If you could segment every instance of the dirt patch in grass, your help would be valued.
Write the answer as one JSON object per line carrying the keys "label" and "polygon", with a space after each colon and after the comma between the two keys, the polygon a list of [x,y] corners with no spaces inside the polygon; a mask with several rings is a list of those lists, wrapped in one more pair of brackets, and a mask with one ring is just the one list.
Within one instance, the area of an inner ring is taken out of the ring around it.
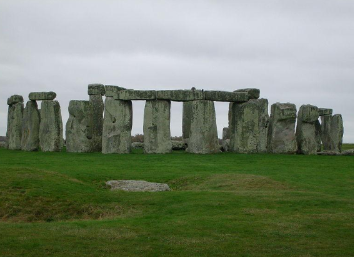
{"label": "dirt patch in grass", "polygon": [[197,176],[180,178],[169,182],[169,186],[170,184],[174,190],[213,191],[259,191],[286,190],[290,190],[291,188],[288,184],[274,180],[269,177],[249,174],[217,174],[212,176],[204,177],[199,177]]}

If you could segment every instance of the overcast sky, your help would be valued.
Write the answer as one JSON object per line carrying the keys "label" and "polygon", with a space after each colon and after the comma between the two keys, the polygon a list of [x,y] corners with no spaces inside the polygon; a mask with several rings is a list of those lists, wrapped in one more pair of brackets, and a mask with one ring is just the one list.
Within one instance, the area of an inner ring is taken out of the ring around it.
{"label": "overcast sky", "polygon": [[[261,98],[267,98],[270,104],[277,102],[294,102],[298,108],[304,103],[334,109],[334,113],[343,115],[345,131],[344,142],[354,142],[354,0],[283,0],[185,1],[146,1],[101,1],[0,0],[0,135],[6,135],[7,107],[6,99],[13,94],[22,94],[27,102],[30,91],[55,91],[61,105],[64,127],[68,117],[67,107],[70,100],[88,100],[87,87],[89,83],[112,84],[134,89],[189,89],[193,87],[200,89],[231,91],[247,87],[261,88]],[[181,135],[182,113],[182,104],[173,102],[171,113],[171,135]],[[142,133],[144,102],[134,101],[133,106],[133,134]],[[227,124],[228,103],[216,103],[218,135]]]}

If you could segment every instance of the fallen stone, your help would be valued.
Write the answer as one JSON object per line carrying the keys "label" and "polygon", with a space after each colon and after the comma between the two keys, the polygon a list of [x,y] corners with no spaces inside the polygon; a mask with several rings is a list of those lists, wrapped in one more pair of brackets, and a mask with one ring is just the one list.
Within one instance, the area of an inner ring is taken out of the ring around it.
{"label": "fallen stone", "polygon": [[341,153],[341,155],[346,156],[354,156],[354,149],[348,149],[350,150],[346,150]]}
{"label": "fallen stone", "polygon": [[186,150],[191,153],[201,154],[218,153],[220,149],[218,141],[215,111],[214,102],[207,100],[196,100],[191,102],[192,103],[191,118],[191,123],[190,127],[188,147]]}
{"label": "fallen stone", "polygon": [[69,110],[69,118],[66,124],[66,152],[91,152],[92,129],[89,122],[90,109],[90,105],[89,101],[83,101],[73,100],[69,102],[68,112]]}
{"label": "fallen stone", "polygon": [[170,114],[171,102],[167,100],[148,100],[145,105],[144,116],[144,124],[143,128],[144,134],[144,153],[170,153],[172,150],[172,146],[170,128]]}
{"label": "fallen stone", "polygon": [[130,153],[132,144],[131,141],[132,119],[133,112],[132,109],[132,101],[115,100],[111,97],[106,97],[105,104],[105,116],[103,124],[102,151],[102,153],[107,154],[111,154],[115,153],[120,154]]}
{"label": "fallen stone", "polygon": [[298,116],[296,132],[296,137],[298,149],[298,153],[307,155],[314,154],[318,153],[318,139],[316,136],[316,121],[318,121],[319,115],[317,107],[312,105],[302,105],[298,113]]}
{"label": "fallen stone", "polygon": [[59,102],[51,100],[43,100],[41,104],[41,111],[40,115],[41,119],[40,125],[39,134],[40,147],[43,152],[57,152],[61,151],[63,144],[63,127],[60,107]]}
{"label": "fallen stone", "polygon": [[133,149],[143,149],[144,147],[144,143],[142,142],[133,142],[131,146]]}
{"label": "fallen stone", "polygon": [[228,102],[246,102],[249,100],[247,92],[237,92],[217,91],[204,91],[205,96],[205,100],[217,101]]}
{"label": "fallen stone", "polygon": [[7,143],[2,141],[0,141],[0,148],[7,148]]}
{"label": "fallen stone", "polygon": [[21,149],[25,151],[37,151],[39,148],[39,134],[40,120],[40,116],[38,108],[36,101],[28,101],[24,110],[23,117],[22,126],[22,130]]}
{"label": "fallen stone", "polygon": [[13,150],[20,150],[21,148],[22,130],[22,125],[23,113],[24,109],[23,102],[21,102],[21,98],[23,100],[22,96],[21,96],[16,95],[9,98],[8,103],[10,102],[11,103],[8,108],[8,117],[7,134],[6,132],[7,140],[7,145],[8,149]]}
{"label": "fallen stone", "polygon": [[330,156],[335,156],[342,155],[338,152],[334,151],[321,151],[323,152],[318,152],[317,155]]}
{"label": "fallen stone", "polygon": [[102,152],[102,143],[103,123],[103,119],[104,105],[101,94],[96,94],[94,95],[89,95],[90,112],[89,117],[89,126],[91,129],[92,133],[91,148],[91,152]]}
{"label": "fallen stone", "polygon": [[89,84],[88,87],[88,95],[98,95],[102,96],[105,95],[105,86],[102,84]]}
{"label": "fallen stone", "polygon": [[155,100],[156,98],[156,91],[154,90],[122,90],[120,91],[119,91],[115,94],[114,99],[119,100]]}
{"label": "fallen stone", "polygon": [[294,154],[297,150],[297,146],[295,134],[296,112],[296,107],[294,104],[286,103],[276,103],[271,106],[271,114],[269,126],[268,131],[268,153],[290,154]]}
{"label": "fallen stone", "polygon": [[182,134],[183,142],[187,144],[188,145],[189,140],[191,123],[192,115],[192,107],[193,105],[191,101],[189,102],[183,102],[182,125]]}
{"label": "fallen stone", "polygon": [[54,92],[31,92],[29,95],[29,99],[33,101],[40,100],[54,100],[56,97],[56,93]]}
{"label": "fallen stone", "polygon": [[122,90],[126,90],[127,89],[122,87],[111,85],[105,85],[105,96],[108,97],[114,97],[118,92]]}
{"label": "fallen stone", "polygon": [[323,149],[327,151],[332,151],[341,152],[342,146],[343,135],[344,131],[343,124],[343,120],[341,115],[337,114],[338,115],[329,115],[321,116],[321,137],[323,145]]}
{"label": "fallen stone", "polygon": [[182,141],[172,140],[172,149],[175,150],[185,150],[186,148],[186,144]]}
{"label": "fallen stone", "polygon": [[23,103],[24,101],[22,96],[20,95],[12,95],[9,99],[8,97],[7,103],[8,105],[12,105],[18,103]]}
{"label": "fallen stone", "polygon": [[268,99],[252,99],[245,103],[236,103],[232,104],[230,127],[230,142],[229,151],[240,153],[265,153],[267,150],[267,138],[269,118],[268,111]]}
{"label": "fallen stone", "polygon": [[332,115],[333,111],[333,109],[323,108],[319,108],[319,116],[321,116]]}
{"label": "fallen stone", "polygon": [[244,92],[248,93],[248,98],[251,99],[258,99],[260,96],[260,89],[254,88],[247,88],[243,89],[239,89],[234,91],[235,92]]}
{"label": "fallen stone", "polygon": [[156,91],[156,98],[160,100],[180,101],[184,101],[203,100],[204,98],[204,94],[202,90],[158,90],[160,91]]}
{"label": "fallen stone", "polygon": [[107,182],[106,181],[106,185],[110,186],[112,191],[113,190],[120,190],[132,192],[155,192],[170,191],[170,189],[168,185],[163,183],[157,183],[149,182],[141,180],[112,180]]}

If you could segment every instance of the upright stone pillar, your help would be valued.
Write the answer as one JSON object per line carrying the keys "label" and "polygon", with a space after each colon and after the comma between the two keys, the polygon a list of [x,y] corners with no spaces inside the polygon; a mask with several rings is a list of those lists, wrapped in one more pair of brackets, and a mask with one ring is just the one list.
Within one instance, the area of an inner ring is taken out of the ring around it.
{"label": "upright stone pillar", "polygon": [[323,150],[328,151],[330,151],[341,152],[342,146],[343,132],[344,134],[343,121],[342,116],[338,114],[332,116],[332,109],[328,109],[320,108],[319,111],[321,118],[321,137],[323,145]]}
{"label": "upright stone pillar", "polygon": [[318,119],[315,123],[316,136],[317,148],[317,152],[321,152],[322,148],[321,132],[321,125],[319,120]]}
{"label": "upright stone pillar", "polygon": [[224,152],[228,152],[229,151],[230,139],[230,132],[229,127],[225,127],[223,128],[222,139],[222,148]]}
{"label": "upright stone pillar", "polygon": [[192,103],[191,114],[191,122],[189,136],[189,141],[187,151],[191,153],[204,154],[212,153],[216,153],[220,151],[218,140],[217,131],[215,109],[213,101],[205,100],[196,100],[191,102]]}
{"label": "upright stone pillar", "polygon": [[182,127],[182,134],[183,142],[188,145],[189,140],[191,123],[192,113],[192,102],[190,101],[186,101],[188,102],[183,102],[183,108]]}
{"label": "upright stone pillar", "polygon": [[40,114],[38,108],[37,102],[35,101],[28,101],[24,110],[22,128],[22,135],[21,146],[22,150],[27,151],[37,151],[39,148],[39,136],[40,118]]}
{"label": "upright stone pillar", "polygon": [[89,101],[83,101],[73,100],[69,102],[68,112],[69,110],[69,118],[66,124],[66,152],[90,152],[91,150],[92,130],[90,126],[90,117],[89,119],[90,111],[90,105]]}
{"label": "upright stone pillar", "polygon": [[298,113],[298,118],[297,122],[296,135],[298,149],[298,153],[308,155],[312,154],[316,154],[318,150],[318,140],[316,136],[316,121],[318,121],[319,116],[318,107],[311,105],[302,105]]}
{"label": "upright stone pillar", "polygon": [[103,123],[103,118],[104,106],[103,102],[102,97],[105,93],[105,89],[104,85],[100,84],[88,84],[88,90],[90,106],[90,126],[92,130],[91,151],[94,152],[102,152],[102,143]]}
{"label": "upright stone pillar", "polygon": [[60,105],[58,101],[48,100],[43,100],[41,106],[41,111],[40,115],[41,119],[39,133],[40,147],[42,151],[47,152],[57,152],[61,151],[63,144],[63,127],[61,113]]}
{"label": "upright stone pillar", "polygon": [[144,153],[170,153],[172,150],[172,146],[170,128],[170,116],[171,102],[167,100],[147,100],[145,105],[144,114],[144,124],[143,128],[144,132]]}
{"label": "upright stone pillar", "polygon": [[23,97],[19,95],[14,95],[9,98],[8,97],[7,103],[9,106],[8,111],[8,115],[7,134],[6,132],[7,139],[8,149],[15,150],[21,150],[22,126],[23,112],[24,108],[23,103]]}
{"label": "upright stone pillar", "polygon": [[231,109],[229,113],[230,122],[230,151],[241,153],[265,153],[267,150],[267,133],[269,120],[268,109],[268,99],[252,99],[245,103],[234,103],[230,105],[232,109]]}
{"label": "upright stone pillar", "polygon": [[289,103],[276,103],[271,106],[271,114],[269,126],[268,131],[268,153],[292,154],[296,153],[297,149],[296,139],[295,134],[296,112],[296,105]]}

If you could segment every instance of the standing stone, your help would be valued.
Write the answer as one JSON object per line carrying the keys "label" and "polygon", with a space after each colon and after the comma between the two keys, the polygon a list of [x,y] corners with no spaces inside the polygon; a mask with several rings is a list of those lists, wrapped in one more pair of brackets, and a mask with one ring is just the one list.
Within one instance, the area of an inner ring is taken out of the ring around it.
{"label": "standing stone", "polygon": [[27,151],[37,151],[39,148],[39,134],[40,120],[40,116],[37,103],[36,101],[28,101],[24,110],[22,126],[22,135],[21,146],[22,150]]}
{"label": "standing stone", "polygon": [[189,136],[189,141],[187,151],[191,153],[203,154],[214,153],[218,153],[220,148],[218,141],[216,119],[214,103],[213,101],[205,100],[196,100],[191,102],[192,106],[191,111],[191,120]]}
{"label": "standing stone", "polygon": [[182,127],[182,134],[183,142],[188,145],[189,140],[191,123],[192,113],[192,106],[193,106],[191,101],[187,101],[189,102],[183,102]]}
{"label": "standing stone", "polygon": [[229,150],[230,141],[230,137],[229,128],[228,127],[224,127],[223,129],[222,138],[222,148],[224,152],[230,151]]}
{"label": "standing stone", "polygon": [[321,125],[319,120],[318,119],[315,123],[316,138],[317,146],[317,152],[321,152],[322,150],[321,132]]}
{"label": "standing stone", "polygon": [[144,132],[144,153],[170,153],[172,150],[172,146],[170,128],[170,116],[171,102],[167,100],[148,100],[145,105],[144,116],[144,124],[143,128]]}
{"label": "standing stone", "polygon": [[102,97],[105,93],[105,89],[104,85],[100,84],[88,84],[88,89],[90,108],[90,123],[89,125],[92,129],[91,152],[102,152],[102,144],[103,122],[103,118],[104,106],[103,102]]}
{"label": "standing stone", "polygon": [[296,132],[296,137],[298,149],[298,153],[307,155],[312,154],[316,154],[318,150],[318,139],[316,136],[316,121],[318,121],[319,116],[318,107],[311,105],[302,105],[298,113],[298,116]]}
{"label": "standing stone", "polygon": [[107,154],[113,153],[117,153],[122,154],[131,152],[131,141],[132,119],[133,112],[132,111],[132,101],[116,100],[112,97],[106,97],[105,104],[105,108],[103,128],[102,147],[102,153]]}
{"label": "standing stone", "polygon": [[341,152],[342,148],[343,132],[344,134],[343,121],[342,116],[338,114],[333,116],[329,114],[330,115],[327,115],[321,116],[321,137],[323,145],[323,150],[327,151],[340,152]]}
{"label": "standing stone", "polygon": [[9,98],[7,102],[9,106],[8,111],[8,117],[7,134],[6,132],[7,140],[7,145],[8,149],[15,150],[21,150],[22,126],[23,112],[24,108],[23,103],[23,97],[18,95],[14,95]]}
{"label": "standing stone", "polygon": [[83,101],[71,100],[68,108],[69,114],[69,118],[66,124],[66,152],[90,152],[91,150],[92,130],[89,123],[90,105],[89,101]]}
{"label": "standing stone", "polygon": [[239,104],[235,103],[231,105],[230,122],[230,151],[241,153],[263,153],[267,151],[267,132],[269,120],[268,109],[268,99],[252,99],[245,103]]}
{"label": "standing stone", "polygon": [[276,103],[271,106],[271,114],[269,126],[268,131],[268,153],[292,154],[296,153],[297,149],[296,139],[295,134],[296,112],[296,105],[289,103]]}
{"label": "standing stone", "polygon": [[61,113],[60,105],[58,101],[48,100],[43,100],[41,106],[41,111],[40,115],[41,119],[39,133],[40,147],[42,151],[46,152],[50,152],[61,151],[63,142],[63,127]]}

